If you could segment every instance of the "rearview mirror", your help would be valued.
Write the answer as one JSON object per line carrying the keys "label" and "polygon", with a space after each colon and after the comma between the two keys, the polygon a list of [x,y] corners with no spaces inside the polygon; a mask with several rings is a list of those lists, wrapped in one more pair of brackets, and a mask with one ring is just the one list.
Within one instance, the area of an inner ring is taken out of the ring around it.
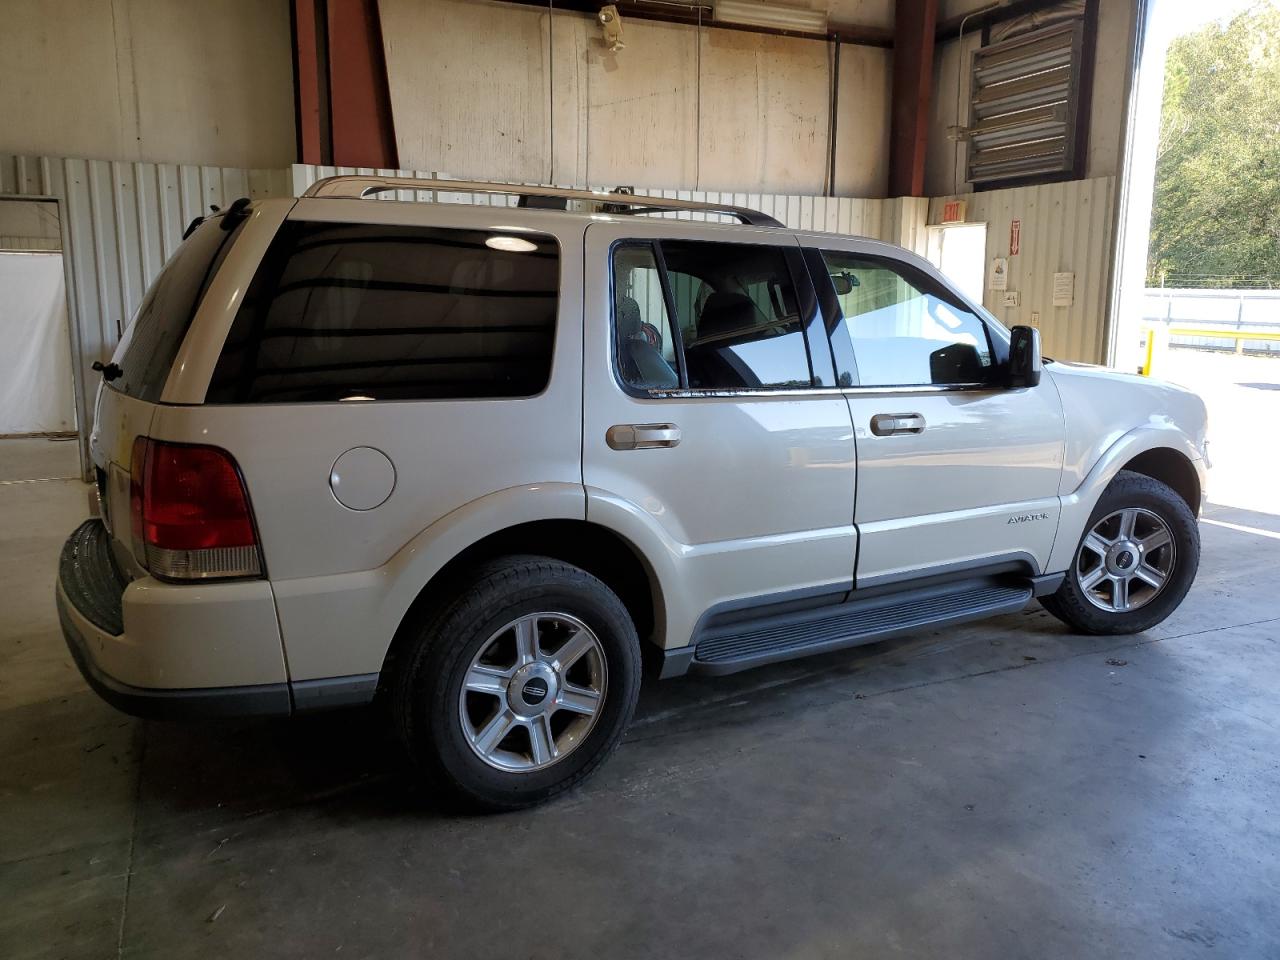
{"label": "rearview mirror", "polygon": [[1012,327],[1009,353],[1008,386],[1014,388],[1038,386],[1041,378],[1042,364],[1040,334],[1037,328],[1022,325]]}
{"label": "rearview mirror", "polygon": [[860,285],[858,278],[854,275],[846,271],[834,274],[831,277],[837,295],[845,295],[851,292],[856,287]]}

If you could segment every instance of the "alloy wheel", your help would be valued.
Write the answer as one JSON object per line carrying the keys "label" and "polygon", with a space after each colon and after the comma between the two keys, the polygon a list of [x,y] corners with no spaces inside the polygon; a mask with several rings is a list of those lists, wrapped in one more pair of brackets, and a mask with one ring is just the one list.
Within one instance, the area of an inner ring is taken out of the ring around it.
{"label": "alloy wheel", "polygon": [[1171,578],[1176,560],[1176,547],[1169,525],[1154,512],[1140,508],[1126,508],[1110,514],[1094,525],[1082,542],[1076,560],[1075,575],[1082,593],[1095,606],[1110,613],[1126,613],[1146,605],[1160,593]]}
{"label": "alloy wheel", "polygon": [[505,772],[535,772],[560,762],[582,744],[599,718],[607,687],[607,667],[603,645],[592,629],[576,617],[560,612],[540,612],[518,617],[491,635],[472,658],[459,697],[459,717],[465,738],[476,755],[488,765]]}

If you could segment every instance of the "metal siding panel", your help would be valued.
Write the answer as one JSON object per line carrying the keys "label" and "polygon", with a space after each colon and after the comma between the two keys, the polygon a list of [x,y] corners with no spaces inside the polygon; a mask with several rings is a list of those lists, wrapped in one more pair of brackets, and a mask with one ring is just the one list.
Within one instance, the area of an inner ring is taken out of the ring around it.
{"label": "metal siding panel", "polygon": [[169,164],[157,165],[158,195],[158,215],[162,224],[161,231],[161,263],[174,253],[180,241],[186,225],[192,218],[187,216],[183,201],[181,169],[177,165]]}
{"label": "metal siding panel", "polygon": [[140,262],[144,277],[155,277],[164,263],[163,222],[161,216],[161,192],[157,167],[153,164],[136,164],[140,258]]}
{"label": "metal siding panel", "polygon": [[116,241],[119,264],[119,277],[123,307],[119,322],[120,331],[124,329],[141,300],[147,281],[141,236],[141,219],[142,209],[135,180],[139,173],[135,164],[113,163],[111,167],[113,178],[113,208],[116,218]]}
{"label": "metal siding panel", "polygon": [[[1031,312],[1039,312],[1046,354],[1066,360],[1104,363],[1107,339],[1107,301],[1112,265],[1112,224],[1115,189],[1114,178],[1107,177],[961,195],[968,203],[967,220],[987,223],[987,268],[994,257],[1009,257],[1009,289],[1021,292],[1021,306],[1005,309],[1000,291],[984,290],[984,303],[990,311],[1011,324],[1029,322]],[[1075,273],[1074,302],[1069,308],[1052,306],[1053,273],[1061,271]],[[1022,219],[1021,253],[1011,258],[1008,253],[1008,233],[1011,219]],[[938,222],[945,196],[931,202],[929,222]]]}
{"label": "metal siding panel", "polygon": [[0,193],[55,198],[59,203],[78,421],[81,425],[81,462],[87,464],[87,440],[97,379],[88,368],[93,361],[108,358],[147,287],[176,248],[188,222],[214,202],[222,206],[240,196],[269,197],[293,195],[290,170],[263,170],[0,155]]}

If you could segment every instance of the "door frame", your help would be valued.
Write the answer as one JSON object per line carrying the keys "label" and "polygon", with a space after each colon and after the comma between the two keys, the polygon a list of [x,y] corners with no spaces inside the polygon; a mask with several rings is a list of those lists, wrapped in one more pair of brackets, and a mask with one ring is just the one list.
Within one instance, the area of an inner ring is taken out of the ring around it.
{"label": "door frame", "polygon": [[89,415],[85,377],[86,361],[74,292],[75,276],[72,263],[71,240],[65,201],[54,195],[0,193],[0,203],[15,201],[53,204],[57,215],[59,230],[59,250],[52,251],[61,254],[68,331],[71,356],[73,409],[75,417],[79,464],[82,479],[89,481],[92,475],[92,466],[88,450],[88,429]]}

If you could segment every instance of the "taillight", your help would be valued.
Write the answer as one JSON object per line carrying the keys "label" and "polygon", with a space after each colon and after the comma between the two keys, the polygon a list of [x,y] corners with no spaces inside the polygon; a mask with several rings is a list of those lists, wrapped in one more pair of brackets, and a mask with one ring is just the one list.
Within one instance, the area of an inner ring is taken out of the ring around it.
{"label": "taillight", "polygon": [[170,579],[185,580],[261,576],[260,555],[247,493],[235,463],[229,453],[216,447],[170,443],[139,437],[133,445],[131,471],[131,526],[135,558],[154,575]]}

